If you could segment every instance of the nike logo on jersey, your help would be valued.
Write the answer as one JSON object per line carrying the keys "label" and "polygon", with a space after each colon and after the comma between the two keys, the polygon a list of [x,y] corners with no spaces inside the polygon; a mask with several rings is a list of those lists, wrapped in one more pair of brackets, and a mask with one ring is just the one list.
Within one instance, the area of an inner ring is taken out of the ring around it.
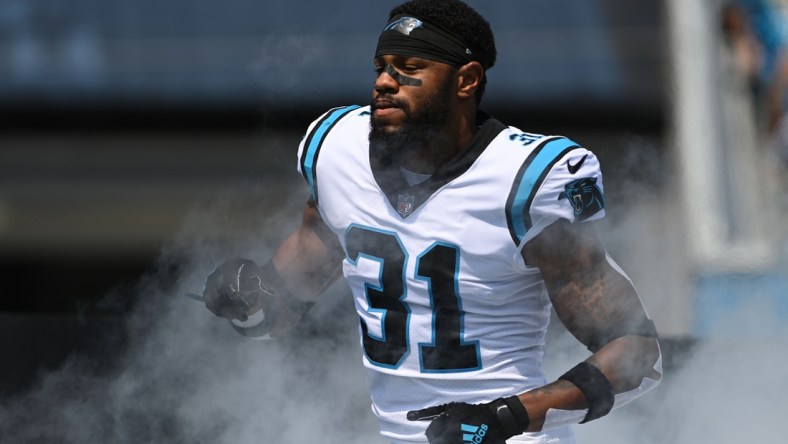
{"label": "nike logo on jersey", "polygon": [[567,163],[567,168],[570,173],[571,174],[575,174],[580,168],[583,164],[587,157],[587,153],[574,165],[572,165],[568,160]]}

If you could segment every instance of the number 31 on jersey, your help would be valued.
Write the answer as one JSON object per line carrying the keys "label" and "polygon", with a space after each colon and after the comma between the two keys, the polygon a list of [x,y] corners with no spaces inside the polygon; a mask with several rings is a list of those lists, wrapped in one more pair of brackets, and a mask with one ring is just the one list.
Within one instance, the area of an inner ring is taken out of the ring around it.
{"label": "number 31 on jersey", "polygon": [[[365,283],[365,291],[370,312],[379,312],[381,321],[379,338],[372,335],[366,322],[362,318],[363,346],[367,358],[375,365],[392,368],[398,368],[410,353],[409,332],[411,309],[404,300],[407,293],[406,265],[409,257],[396,232],[384,231],[352,224],[347,230],[346,245],[349,259],[355,266],[361,257],[380,262],[380,282]],[[432,314],[432,341],[417,344],[421,371],[425,373],[474,371],[482,368],[478,341],[463,341],[463,313],[457,285],[460,251],[458,246],[442,242],[435,242],[416,257],[415,279],[425,281],[428,287]]]}

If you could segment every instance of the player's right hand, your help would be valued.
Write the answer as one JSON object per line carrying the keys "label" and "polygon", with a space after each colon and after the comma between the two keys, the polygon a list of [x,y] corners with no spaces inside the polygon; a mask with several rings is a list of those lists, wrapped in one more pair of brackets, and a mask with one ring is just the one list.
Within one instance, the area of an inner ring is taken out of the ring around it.
{"label": "player's right hand", "polygon": [[208,309],[216,315],[231,320],[247,321],[249,315],[263,308],[266,301],[270,299],[270,293],[266,291],[263,285],[261,267],[251,260],[245,259],[230,259],[218,266],[214,271],[210,273],[206,281],[202,296]]}

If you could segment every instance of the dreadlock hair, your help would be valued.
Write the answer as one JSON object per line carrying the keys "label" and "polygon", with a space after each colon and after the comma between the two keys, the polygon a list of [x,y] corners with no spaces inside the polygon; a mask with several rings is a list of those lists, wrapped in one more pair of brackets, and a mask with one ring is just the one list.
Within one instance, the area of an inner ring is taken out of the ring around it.
{"label": "dreadlock hair", "polygon": [[[478,54],[481,60],[485,60],[484,67],[485,72],[495,64],[497,53],[493,33],[488,21],[475,10],[460,0],[411,0],[392,9],[389,15],[389,21],[398,14],[412,15],[444,29],[459,37],[471,50],[474,54]],[[475,94],[477,103],[480,102],[486,88],[487,78],[485,73]]]}

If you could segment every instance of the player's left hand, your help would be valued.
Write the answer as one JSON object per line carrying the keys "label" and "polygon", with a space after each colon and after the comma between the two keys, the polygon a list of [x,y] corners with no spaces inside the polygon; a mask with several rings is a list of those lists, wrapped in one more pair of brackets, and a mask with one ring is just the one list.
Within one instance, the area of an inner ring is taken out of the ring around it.
{"label": "player's left hand", "polygon": [[521,434],[527,428],[528,422],[527,414],[522,407],[522,413],[515,417],[508,406],[515,402],[521,405],[515,396],[506,399],[500,398],[488,403],[474,404],[455,402],[408,412],[407,417],[410,421],[421,420],[428,420],[432,421],[427,429],[426,434],[430,444],[461,444],[470,442],[478,444],[505,444],[505,440],[513,436]]}

